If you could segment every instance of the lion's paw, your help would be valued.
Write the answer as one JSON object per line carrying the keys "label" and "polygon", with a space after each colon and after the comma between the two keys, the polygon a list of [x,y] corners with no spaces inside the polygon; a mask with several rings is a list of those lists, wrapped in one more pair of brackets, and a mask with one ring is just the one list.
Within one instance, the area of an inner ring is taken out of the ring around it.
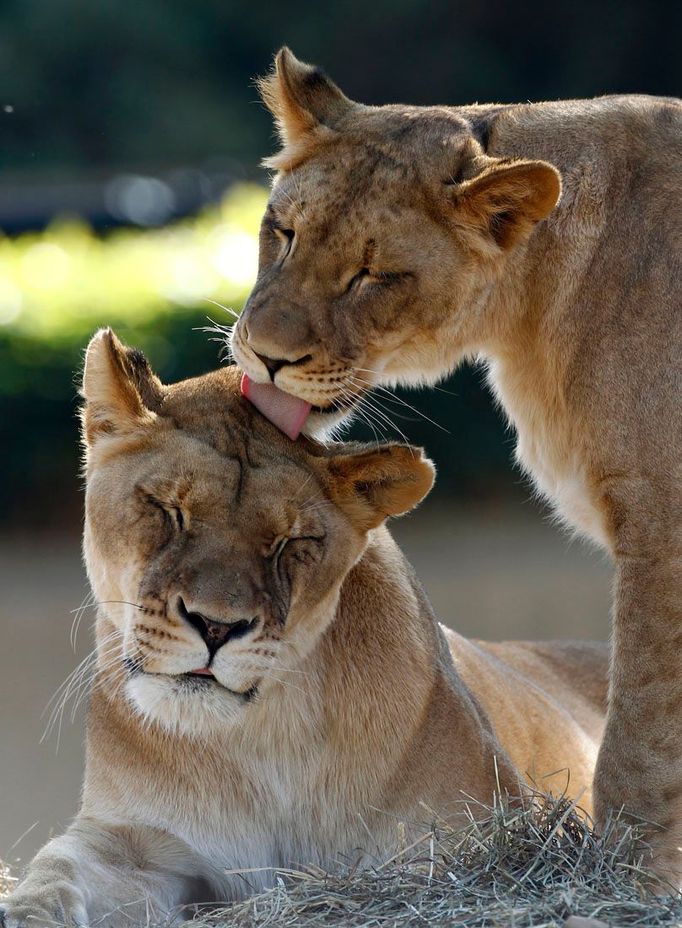
{"label": "lion's paw", "polygon": [[0,902],[0,927],[5,928],[86,928],[88,920],[82,895],[77,888],[66,882],[52,882],[35,889],[21,887],[6,899]]}

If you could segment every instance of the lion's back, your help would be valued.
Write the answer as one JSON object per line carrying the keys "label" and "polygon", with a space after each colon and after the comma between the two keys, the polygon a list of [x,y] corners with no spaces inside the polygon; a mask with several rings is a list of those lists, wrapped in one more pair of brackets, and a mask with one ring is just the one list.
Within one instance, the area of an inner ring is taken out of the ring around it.
{"label": "lion's back", "polygon": [[567,708],[585,730],[600,738],[603,728],[607,705],[610,648],[607,643],[590,641],[551,640],[547,641],[532,641],[476,642],[479,647],[498,658],[538,686],[560,704]]}

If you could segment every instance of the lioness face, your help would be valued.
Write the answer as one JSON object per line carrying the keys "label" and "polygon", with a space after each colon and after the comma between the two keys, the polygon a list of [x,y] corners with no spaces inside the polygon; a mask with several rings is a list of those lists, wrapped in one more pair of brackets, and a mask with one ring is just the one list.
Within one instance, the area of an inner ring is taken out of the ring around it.
{"label": "lioness face", "polygon": [[103,611],[98,631],[100,672],[115,693],[120,687],[141,714],[171,729],[204,736],[242,718],[254,700],[266,699],[273,687],[294,683],[295,667],[314,647],[333,617],[343,579],[365,549],[368,531],[387,516],[412,507],[432,483],[432,469],[417,451],[400,447],[332,454],[308,441],[295,444],[286,439],[239,396],[237,369],[232,368],[168,387],[162,386],[139,353],[126,350],[110,331],[96,335],[88,350],[83,390],[86,402],[83,416],[87,453],[85,552],[90,582]]}
{"label": "lioness face", "polygon": [[488,159],[465,120],[448,108],[366,107],[350,102],[324,75],[284,51],[277,57],[275,73],[261,84],[264,98],[277,119],[285,149],[270,162],[279,169],[261,229],[259,274],[254,289],[232,334],[233,357],[255,381],[273,380],[280,388],[313,404],[308,430],[318,430],[343,416],[374,383],[427,382],[445,374],[464,351],[476,351],[498,321],[486,318],[485,301],[491,286],[501,275],[511,253],[527,239],[536,223],[551,211],[560,193],[558,172],[546,163]]}
{"label": "lioness face", "polygon": [[408,163],[387,158],[371,144],[349,145],[341,142],[290,172],[282,174],[275,183],[261,228],[259,273],[255,288],[232,335],[233,356],[254,381],[273,379],[279,387],[314,404],[312,422],[329,424],[344,415],[374,383],[404,379],[415,366],[437,374],[442,361],[443,338],[430,339],[427,351],[417,333],[430,327],[438,337],[446,323],[441,305],[448,275],[455,267],[462,289],[461,302],[472,302],[469,284],[484,285],[469,273],[471,263],[466,252],[453,246],[453,240],[436,215],[423,215],[420,206],[423,181]]}

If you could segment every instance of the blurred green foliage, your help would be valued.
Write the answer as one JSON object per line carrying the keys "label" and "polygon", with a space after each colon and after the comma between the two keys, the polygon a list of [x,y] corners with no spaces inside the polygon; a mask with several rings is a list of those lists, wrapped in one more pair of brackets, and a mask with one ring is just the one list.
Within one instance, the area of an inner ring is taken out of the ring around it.
{"label": "blurred green foliage", "polygon": [[0,446],[3,450],[3,479],[0,483],[0,507],[6,518],[49,523],[80,510],[76,502],[78,461],[76,421],[78,377],[84,348],[91,334],[101,325],[113,325],[126,342],[144,348],[167,381],[189,376],[215,365],[217,351],[200,328],[209,324],[209,317],[224,323],[232,318],[221,306],[241,307],[255,276],[257,264],[257,231],[266,196],[265,189],[251,184],[234,188],[219,206],[173,226],[154,230],[119,230],[103,238],[95,236],[81,221],[61,221],[44,231],[0,240]]}
{"label": "blurred green foliage", "polygon": [[[145,231],[121,229],[99,238],[79,220],[59,221],[43,232],[0,239],[0,332],[7,336],[15,335],[56,346],[82,338],[104,319],[111,325],[133,324],[137,327],[160,316],[204,303],[207,311],[210,307],[209,300],[241,304],[255,278],[258,258],[257,233],[268,193],[257,185],[243,185],[233,188],[218,207],[207,209],[196,217],[162,228]],[[7,372],[0,370],[0,393],[12,392]]]}

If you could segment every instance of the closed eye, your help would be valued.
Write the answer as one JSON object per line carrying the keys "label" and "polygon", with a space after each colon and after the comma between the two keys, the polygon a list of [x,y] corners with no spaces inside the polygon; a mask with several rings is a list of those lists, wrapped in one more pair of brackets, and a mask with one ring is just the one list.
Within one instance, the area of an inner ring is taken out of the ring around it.
{"label": "closed eye", "polygon": [[369,268],[363,267],[350,280],[347,287],[347,293],[363,284],[371,275]]}
{"label": "closed eye", "polygon": [[412,272],[374,271],[367,267],[362,267],[351,279],[347,287],[347,293],[364,286],[371,285],[379,285],[388,286],[400,283],[414,276]]}
{"label": "closed eye", "polygon": [[151,494],[146,494],[146,500],[155,508],[161,511],[169,524],[178,532],[182,532],[186,529],[187,521],[185,514],[179,506],[170,505],[165,502],[160,500]]}
{"label": "closed eye", "polygon": [[401,272],[385,271],[376,273],[375,277],[377,282],[386,285],[397,284],[414,277],[414,273],[407,271]]}
{"label": "closed eye", "polygon": [[300,542],[311,542],[319,544],[326,538],[326,533],[319,534],[285,536],[274,540],[267,553],[267,557],[276,563],[279,559],[288,545]]}
{"label": "closed eye", "polygon": [[176,529],[180,532],[184,531],[186,524],[185,517],[182,510],[178,507],[172,507],[167,510],[168,514],[174,523]]}
{"label": "closed eye", "polygon": [[285,536],[274,541],[270,551],[269,557],[276,561],[280,557],[286,546],[291,540],[290,536]]}
{"label": "closed eye", "polygon": [[281,261],[285,260],[292,248],[295,240],[295,230],[287,227],[282,226],[272,210],[269,208],[262,220],[262,230],[277,239],[281,249],[279,259]]}
{"label": "closed eye", "polygon": [[283,249],[280,257],[282,261],[288,256],[292,248],[295,237],[295,231],[291,229],[281,228],[276,225],[272,227],[275,234],[281,243]]}
{"label": "closed eye", "polygon": [[292,242],[295,236],[295,231],[291,229],[282,228],[278,226],[275,226],[274,229],[276,235],[286,242]]}

